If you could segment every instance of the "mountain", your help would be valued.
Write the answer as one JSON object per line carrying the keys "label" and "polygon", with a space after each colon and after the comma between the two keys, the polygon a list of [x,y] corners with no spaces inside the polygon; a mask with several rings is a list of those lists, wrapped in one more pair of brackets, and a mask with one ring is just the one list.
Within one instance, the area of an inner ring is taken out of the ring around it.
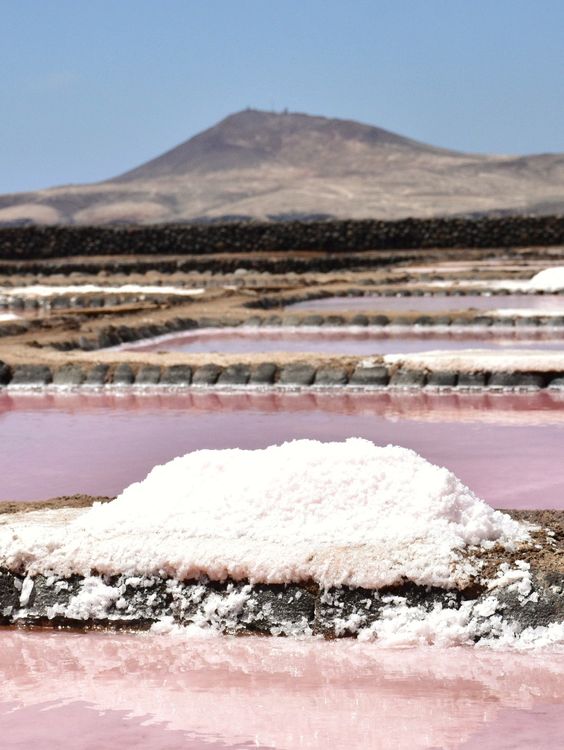
{"label": "mountain", "polygon": [[409,139],[383,129],[351,121],[298,114],[246,110],[233,115],[160,156],[114,178],[95,184],[62,186],[38,191],[0,196],[0,223],[147,223],[238,218],[270,219],[322,217],[353,218],[382,218],[499,213],[564,213],[564,154],[545,154],[519,157],[470,154],[446,150]]}

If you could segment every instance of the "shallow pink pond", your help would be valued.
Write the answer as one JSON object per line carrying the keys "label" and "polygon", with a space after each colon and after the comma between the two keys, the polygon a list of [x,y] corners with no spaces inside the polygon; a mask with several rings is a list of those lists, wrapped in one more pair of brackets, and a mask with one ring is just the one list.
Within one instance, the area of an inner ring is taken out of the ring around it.
{"label": "shallow pink pond", "polygon": [[316,352],[358,355],[409,353],[439,349],[454,350],[473,348],[500,350],[507,348],[517,349],[556,350],[564,349],[564,335],[556,330],[525,333],[514,331],[500,333],[485,331],[481,333],[423,330],[415,332],[391,332],[387,330],[343,328],[337,329],[261,328],[240,327],[187,332],[180,335],[161,337],[121,348],[127,351],[176,351],[196,353]]}
{"label": "shallow pink pond", "polygon": [[459,311],[473,309],[482,311],[500,309],[530,309],[539,313],[546,312],[564,312],[564,295],[552,294],[539,295],[535,294],[487,295],[460,295],[404,296],[329,297],[324,299],[304,301],[288,305],[286,309],[301,310],[328,310],[335,311],[340,310],[363,311],[377,313],[381,311],[413,312],[426,312]]}
{"label": "shallow pink pond", "polygon": [[3,749],[38,747],[47,750],[199,750],[209,748],[299,750],[423,750],[449,747],[470,750],[536,749],[553,750],[560,748],[564,731],[564,655],[492,652],[478,649],[379,649],[373,644],[256,638],[191,640],[176,640],[170,636],[24,632],[2,631],[0,655],[0,715]]}
{"label": "shallow pink pond", "polygon": [[351,436],[363,436],[379,444],[396,443],[413,449],[431,461],[448,467],[490,504],[502,508],[564,508],[564,472],[560,471],[564,446],[564,397],[553,394],[448,394],[379,392],[370,394],[296,393],[221,393],[193,392],[178,394],[142,395],[128,394],[27,394],[5,393],[0,396],[0,428],[3,440],[0,462],[3,499],[41,499],[78,492],[115,495],[131,482],[142,479],[154,465],[198,448],[254,448],[302,437],[336,441]]}

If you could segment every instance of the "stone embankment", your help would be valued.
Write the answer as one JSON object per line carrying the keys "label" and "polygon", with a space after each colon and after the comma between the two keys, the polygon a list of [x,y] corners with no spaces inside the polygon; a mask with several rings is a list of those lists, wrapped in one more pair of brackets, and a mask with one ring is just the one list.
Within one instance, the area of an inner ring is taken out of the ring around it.
{"label": "stone embankment", "polygon": [[202,255],[218,253],[241,253],[301,251],[322,251],[334,253],[350,253],[382,249],[437,248],[502,248],[564,244],[564,216],[512,216],[470,219],[465,218],[341,221],[261,223],[257,222],[111,227],[53,226],[7,227],[0,229],[0,260],[33,260],[82,256],[135,255]]}
{"label": "stone embankment", "polygon": [[10,389],[61,388],[138,388],[181,389],[190,387],[216,388],[279,388],[283,389],[347,387],[351,389],[391,388],[396,389],[414,389],[499,390],[536,391],[540,389],[564,390],[564,371],[544,370],[530,370],[434,369],[387,364],[380,358],[366,360],[348,358],[339,363],[339,358],[283,362],[269,361],[246,363],[217,364],[210,362],[199,364],[182,363],[166,365],[138,362],[67,363],[56,366],[44,364],[19,364],[11,366],[0,362],[0,386]]}

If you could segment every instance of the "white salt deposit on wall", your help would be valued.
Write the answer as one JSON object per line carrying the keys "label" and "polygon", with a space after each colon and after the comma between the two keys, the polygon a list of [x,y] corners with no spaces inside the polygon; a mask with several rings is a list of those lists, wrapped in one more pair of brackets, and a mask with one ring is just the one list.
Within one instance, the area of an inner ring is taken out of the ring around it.
{"label": "white salt deposit on wall", "polygon": [[517,371],[533,372],[564,371],[564,354],[558,351],[520,350],[514,350],[508,349],[502,352],[479,349],[469,349],[456,351],[436,350],[410,354],[388,354],[383,357],[384,362],[391,365],[399,365],[406,368],[435,370],[512,372]]}
{"label": "white salt deposit on wall", "polygon": [[90,284],[82,285],[53,286],[45,285],[33,285],[17,287],[6,287],[0,288],[0,297],[48,297],[58,295],[73,295],[106,293],[113,294],[156,294],[184,296],[197,296],[203,294],[206,289],[200,288],[188,288],[173,286],[145,285],[129,284],[118,286],[103,286]]}
{"label": "white salt deposit on wall", "polygon": [[364,439],[353,438],[341,443],[322,443],[311,440],[299,440],[260,450],[201,450],[182,456],[152,470],[146,479],[127,488],[115,501],[78,513],[70,523],[48,527],[27,521],[18,526],[0,526],[0,564],[42,572],[56,571],[59,575],[101,573],[159,574],[184,579],[204,574],[215,580],[231,579],[270,583],[313,580],[324,586],[350,585],[377,588],[407,579],[419,584],[453,587],[473,573],[464,554],[472,545],[490,546],[496,542],[511,547],[528,538],[527,528],[482,502],[449,471],[431,464],[414,452],[397,446],[379,447]]}
{"label": "white salt deposit on wall", "polygon": [[[551,268],[547,268],[537,273],[530,279],[457,279],[435,280],[421,280],[407,285],[416,288],[422,287],[452,290],[461,288],[485,292],[486,294],[488,290],[495,291],[501,290],[516,293],[540,292],[553,293],[564,290],[564,266],[556,266]],[[412,272],[417,272],[416,268],[402,269],[402,271],[408,270]]]}

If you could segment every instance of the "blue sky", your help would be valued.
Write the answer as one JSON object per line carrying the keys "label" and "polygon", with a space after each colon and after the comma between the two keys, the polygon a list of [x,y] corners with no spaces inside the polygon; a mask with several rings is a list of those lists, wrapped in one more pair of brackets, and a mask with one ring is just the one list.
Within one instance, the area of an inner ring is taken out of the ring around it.
{"label": "blue sky", "polygon": [[361,120],[446,148],[494,153],[530,153],[564,151],[564,1],[557,0],[0,0],[0,193],[103,179],[138,165],[243,107],[297,111]]}

